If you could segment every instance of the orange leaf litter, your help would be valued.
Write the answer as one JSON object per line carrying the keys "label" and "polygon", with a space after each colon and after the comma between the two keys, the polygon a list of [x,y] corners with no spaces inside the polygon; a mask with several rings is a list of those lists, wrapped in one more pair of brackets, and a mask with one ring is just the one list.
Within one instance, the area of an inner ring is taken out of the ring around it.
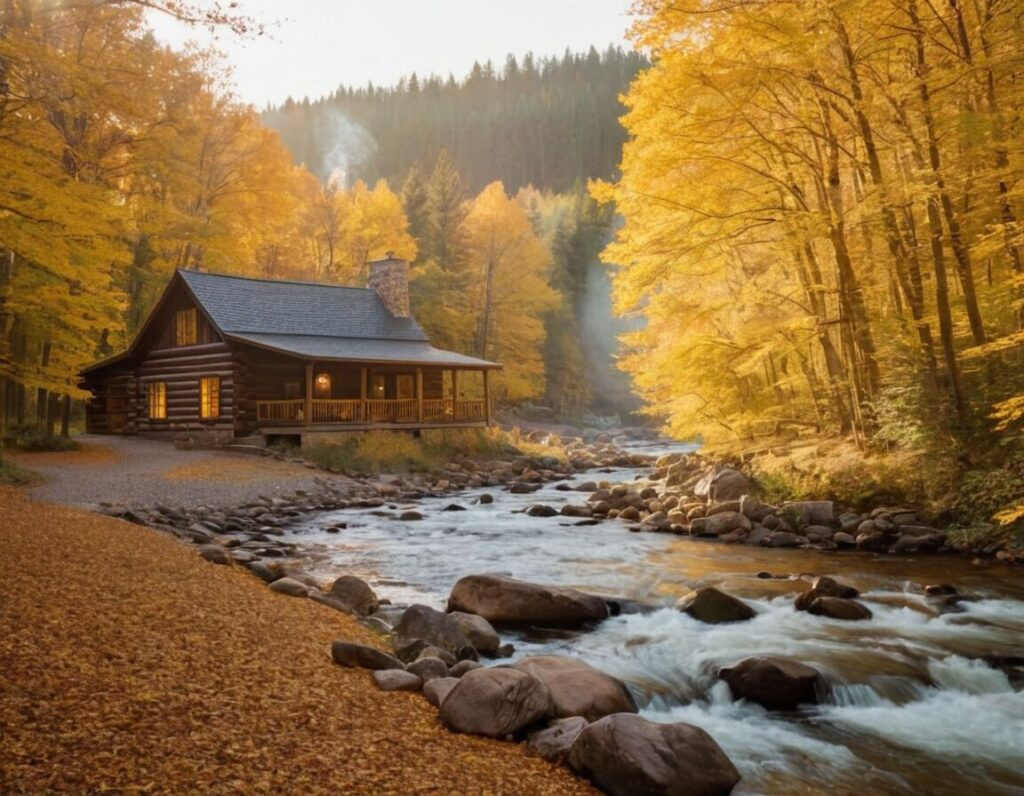
{"label": "orange leaf litter", "polygon": [[31,502],[15,488],[0,489],[0,794],[82,793],[369,794],[581,794],[594,792],[567,771],[526,754],[524,746],[446,732],[421,694],[377,692],[367,672],[340,668],[330,661],[329,644],[338,637],[373,644],[376,636],[346,616],[311,601],[275,594],[243,570],[212,565],[172,537],[118,520],[58,506]]}

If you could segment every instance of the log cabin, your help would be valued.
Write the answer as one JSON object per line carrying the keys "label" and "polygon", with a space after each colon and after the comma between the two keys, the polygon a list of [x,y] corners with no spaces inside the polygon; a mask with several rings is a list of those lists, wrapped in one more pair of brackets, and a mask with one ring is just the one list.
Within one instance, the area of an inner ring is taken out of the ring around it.
{"label": "log cabin", "polygon": [[128,350],[83,369],[79,385],[92,394],[86,405],[89,432],[175,438],[187,436],[201,443],[224,443],[260,435],[266,442],[285,437],[304,444],[325,435],[382,428],[418,431],[423,428],[484,427],[491,423],[489,375],[499,364],[434,347],[409,311],[408,262],[390,256],[370,263],[368,288],[252,278],[177,269]]}

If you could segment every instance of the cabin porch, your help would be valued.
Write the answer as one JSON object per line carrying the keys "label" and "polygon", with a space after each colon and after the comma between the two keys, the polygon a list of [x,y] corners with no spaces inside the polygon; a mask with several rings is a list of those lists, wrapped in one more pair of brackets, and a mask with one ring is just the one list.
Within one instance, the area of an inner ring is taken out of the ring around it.
{"label": "cabin porch", "polygon": [[255,416],[257,428],[265,436],[301,434],[306,431],[347,431],[377,428],[412,429],[427,427],[468,427],[489,425],[490,419],[488,370],[482,369],[382,364],[352,364],[332,362],[279,362],[270,373],[253,381],[256,388]]}

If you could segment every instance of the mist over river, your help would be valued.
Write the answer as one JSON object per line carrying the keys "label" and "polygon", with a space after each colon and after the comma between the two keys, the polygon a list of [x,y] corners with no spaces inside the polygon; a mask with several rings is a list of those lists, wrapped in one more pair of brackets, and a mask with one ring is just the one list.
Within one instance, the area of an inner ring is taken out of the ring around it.
{"label": "mist over river", "polygon": [[[325,580],[344,574],[358,575],[395,604],[423,603],[443,610],[452,585],[463,575],[488,572],[642,601],[655,607],[652,612],[616,616],[587,632],[554,632],[531,636],[502,632],[516,647],[515,657],[542,653],[578,656],[628,682],[645,717],[655,721],[684,721],[703,727],[717,740],[744,776],[736,794],[1024,794],[1024,693],[1018,669],[1004,665],[1024,663],[1024,579],[1009,567],[947,555],[910,557],[760,548],[693,540],[668,534],[629,533],[623,523],[611,519],[590,527],[568,517],[529,517],[520,512],[532,503],[583,503],[587,495],[547,486],[532,494],[516,495],[492,487],[415,503],[425,519],[411,522],[396,519],[406,503],[380,509],[345,509],[308,518],[289,541],[299,544],[306,570]],[[717,669],[757,653],[788,656],[819,669],[831,685],[827,702],[790,713],[771,713],[754,704],[732,701],[727,684],[717,680]],[[793,597],[809,585],[794,576],[832,575],[858,588],[875,618],[861,622],[844,622],[793,610]],[[675,600],[695,587],[713,584],[747,601],[759,614],[748,622],[706,625],[674,609]],[[923,584],[950,583],[968,598],[950,610],[922,594]],[[581,473],[575,480],[633,481],[643,470]],[[495,496],[493,505],[475,503],[483,491]],[[348,526],[330,535],[323,528],[342,521]],[[453,502],[467,510],[444,511]],[[782,577],[758,578],[763,570]]]}

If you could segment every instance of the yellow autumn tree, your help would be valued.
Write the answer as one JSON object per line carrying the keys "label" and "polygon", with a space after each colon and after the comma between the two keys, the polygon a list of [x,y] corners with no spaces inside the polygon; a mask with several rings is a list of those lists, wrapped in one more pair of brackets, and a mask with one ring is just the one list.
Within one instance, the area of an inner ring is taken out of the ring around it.
{"label": "yellow autumn tree", "polygon": [[505,366],[496,379],[496,391],[503,399],[514,401],[537,397],[544,392],[544,367],[542,348],[545,337],[543,314],[557,305],[558,296],[548,283],[551,254],[538,237],[522,207],[506,194],[504,187],[499,181],[487,186],[472,202],[464,222],[467,263],[471,281],[468,292],[474,328],[474,352],[480,357],[499,361]]}
{"label": "yellow autumn tree", "polygon": [[378,181],[371,190],[361,179],[348,189],[332,185],[314,187],[304,218],[308,229],[308,250],[316,263],[319,275],[345,284],[364,285],[367,277],[367,261],[385,256],[389,252],[402,259],[415,260],[417,248],[415,239],[408,232],[408,222],[401,200],[383,179]]}

